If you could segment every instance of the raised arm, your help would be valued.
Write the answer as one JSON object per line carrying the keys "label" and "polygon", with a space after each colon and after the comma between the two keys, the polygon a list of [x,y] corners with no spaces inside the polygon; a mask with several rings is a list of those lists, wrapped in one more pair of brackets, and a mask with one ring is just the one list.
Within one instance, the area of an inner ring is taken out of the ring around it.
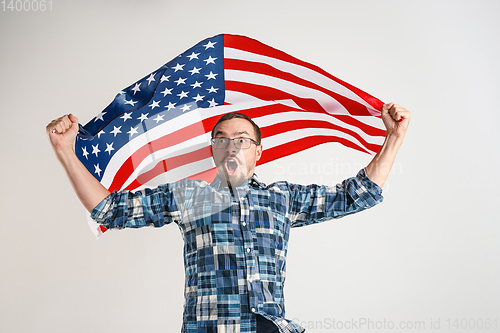
{"label": "raised arm", "polygon": [[90,212],[105,198],[111,193],[85,168],[76,155],[72,146],[78,132],[78,120],[74,115],[70,114],[61,117],[53,121],[47,125],[46,130],[53,148],[58,159],[65,170],[68,177],[79,199],[86,209]]}
{"label": "raised arm", "polygon": [[388,103],[383,106],[382,111],[382,119],[387,130],[387,134],[384,143],[376,155],[366,168],[367,177],[381,187],[384,185],[391,169],[406,132],[411,116],[410,112],[404,108],[394,103]]}

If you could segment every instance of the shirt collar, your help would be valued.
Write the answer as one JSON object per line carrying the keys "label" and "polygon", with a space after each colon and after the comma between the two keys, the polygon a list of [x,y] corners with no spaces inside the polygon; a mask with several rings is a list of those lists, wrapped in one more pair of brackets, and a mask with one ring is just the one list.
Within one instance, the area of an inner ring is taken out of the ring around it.
{"label": "shirt collar", "polygon": [[[250,186],[256,188],[265,188],[266,185],[258,180],[257,176],[254,172],[254,175],[238,188],[244,188],[248,186]],[[215,189],[217,190],[221,190],[228,187],[227,186],[226,184],[222,182],[218,174],[216,176],[210,185]]]}

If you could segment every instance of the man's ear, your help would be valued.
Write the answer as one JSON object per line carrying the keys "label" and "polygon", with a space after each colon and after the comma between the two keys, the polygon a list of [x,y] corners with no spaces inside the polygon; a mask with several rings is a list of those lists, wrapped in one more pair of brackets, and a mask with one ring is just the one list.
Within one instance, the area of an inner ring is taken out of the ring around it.
{"label": "man's ear", "polygon": [[257,147],[256,145],[256,161],[259,161],[262,155],[263,148],[262,145],[258,145]]}
{"label": "man's ear", "polygon": [[210,146],[210,150],[212,158],[213,156],[213,148],[211,144]]}

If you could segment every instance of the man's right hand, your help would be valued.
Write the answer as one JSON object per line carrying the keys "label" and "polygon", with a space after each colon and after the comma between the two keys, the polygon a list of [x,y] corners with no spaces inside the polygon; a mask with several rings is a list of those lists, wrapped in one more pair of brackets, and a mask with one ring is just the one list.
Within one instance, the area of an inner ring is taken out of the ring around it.
{"label": "man's right hand", "polygon": [[65,170],[70,181],[78,197],[86,209],[90,212],[105,198],[110,194],[108,190],[100,184],[100,182],[89,172],[77,157],[73,149],[73,143],[78,133],[79,127],[77,118],[71,114],[69,114],[52,121],[47,125],[46,130],[57,157]]}
{"label": "man's right hand", "polygon": [[53,147],[56,152],[70,148],[73,149],[73,143],[78,133],[79,126],[77,117],[71,114],[69,114],[54,120],[47,125],[46,130],[49,137],[51,143]]}

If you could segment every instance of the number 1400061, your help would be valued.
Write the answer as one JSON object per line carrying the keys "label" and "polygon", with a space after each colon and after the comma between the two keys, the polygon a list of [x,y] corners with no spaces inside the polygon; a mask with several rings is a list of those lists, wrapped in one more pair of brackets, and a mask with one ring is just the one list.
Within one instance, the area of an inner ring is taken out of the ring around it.
{"label": "number 1400061", "polygon": [[48,11],[52,11],[52,0],[2,0],[1,2],[3,11],[13,11],[11,12],[18,11],[18,12],[25,11],[34,11],[32,12],[41,11],[41,12]]}

